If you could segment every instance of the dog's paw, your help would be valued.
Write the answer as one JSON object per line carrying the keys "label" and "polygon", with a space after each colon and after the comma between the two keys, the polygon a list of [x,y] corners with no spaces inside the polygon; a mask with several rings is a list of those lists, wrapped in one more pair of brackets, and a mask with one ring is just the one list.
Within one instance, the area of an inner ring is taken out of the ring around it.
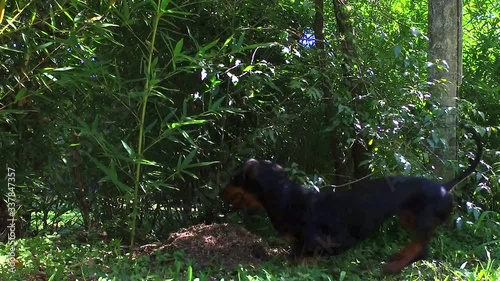
{"label": "dog's paw", "polygon": [[396,274],[400,272],[406,266],[406,262],[404,262],[400,260],[396,260],[394,261],[390,261],[385,264],[382,268],[382,272],[385,274]]}

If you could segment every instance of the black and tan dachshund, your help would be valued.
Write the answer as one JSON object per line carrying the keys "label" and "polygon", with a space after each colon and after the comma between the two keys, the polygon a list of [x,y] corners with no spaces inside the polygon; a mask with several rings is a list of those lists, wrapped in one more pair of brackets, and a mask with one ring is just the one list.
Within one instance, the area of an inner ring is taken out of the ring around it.
{"label": "black and tan dachshund", "polygon": [[404,176],[388,177],[371,180],[363,180],[353,184],[351,188],[337,188],[333,191],[318,192],[304,187],[290,180],[281,166],[272,162],[250,159],[238,168],[230,183],[220,193],[221,198],[240,210],[257,208],[264,209],[275,229],[291,244],[294,255],[301,260],[314,261],[315,256],[323,254],[338,254],[348,249],[377,231],[386,218],[397,214],[403,228],[410,230],[416,235],[410,243],[389,258],[382,270],[386,273],[397,273],[410,264],[425,257],[428,251],[428,246],[437,226],[444,222],[453,210],[452,195],[448,192],[472,173],[479,164],[482,153],[482,145],[479,137],[473,129],[465,127],[475,140],[477,147],[475,158],[468,169],[453,179],[443,184],[425,178]]}

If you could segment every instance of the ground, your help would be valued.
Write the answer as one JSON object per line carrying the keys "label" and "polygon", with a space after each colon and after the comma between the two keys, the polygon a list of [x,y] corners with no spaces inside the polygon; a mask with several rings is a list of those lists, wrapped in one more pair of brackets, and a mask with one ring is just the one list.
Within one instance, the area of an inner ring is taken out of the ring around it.
{"label": "ground", "polygon": [[0,245],[0,280],[87,280],[152,280],[225,281],[232,280],[243,281],[284,280],[288,281],[319,280],[473,280],[500,281],[500,239],[500,218],[497,214],[489,213],[476,221],[464,219],[461,227],[457,228],[452,222],[440,228],[436,237],[431,244],[432,252],[428,259],[415,263],[396,276],[385,276],[379,271],[385,259],[392,253],[408,242],[408,235],[394,224],[387,223],[379,234],[344,254],[328,258],[322,258],[317,265],[311,266],[293,264],[289,259],[286,244],[277,242],[276,238],[271,234],[252,234],[256,229],[247,225],[243,227],[238,224],[195,225],[172,233],[167,241],[140,245],[130,257],[127,247],[117,240],[90,240],[84,243],[74,236],[48,235],[26,239],[19,239],[17,243],[18,263],[14,274],[8,272],[6,262],[9,247]]}
{"label": "ground", "polygon": [[159,254],[166,253],[183,252],[183,258],[194,261],[193,268],[196,270],[202,270],[208,267],[215,266],[222,266],[230,268],[240,265],[256,267],[267,261],[273,256],[284,255],[287,250],[283,248],[271,247],[261,238],[249,232],[241,226],[234,224],[218,224],[206,225],[202,224],[183,229],[171,234],[166,244],[147,244],[139,248],[138,254],[148,254],[153,259]]}

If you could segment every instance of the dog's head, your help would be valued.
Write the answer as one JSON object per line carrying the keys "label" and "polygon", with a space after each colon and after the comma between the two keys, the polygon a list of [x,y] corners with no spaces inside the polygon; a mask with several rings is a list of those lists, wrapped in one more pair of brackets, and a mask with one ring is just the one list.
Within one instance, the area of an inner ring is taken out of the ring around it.
{"label": "dog's head", "polygon": [[260,161],[253,159],[249,159],[236,169],[230,182],[227,186],[220,191],[219,195],[224,201],[228,202],[238,210],[251,209],[264,209],[264,197],[267,189],[271,187],[276,178],[283,177],[284,173],[283,168],[280,166],[267,161]]}

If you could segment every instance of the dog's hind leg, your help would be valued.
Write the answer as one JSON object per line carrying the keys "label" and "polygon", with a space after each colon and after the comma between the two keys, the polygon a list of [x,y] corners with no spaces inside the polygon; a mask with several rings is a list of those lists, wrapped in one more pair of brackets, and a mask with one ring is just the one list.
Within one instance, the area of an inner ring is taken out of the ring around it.
{"label": "dog's hind leg", "polygon": [[383,268],[383,272],[392,274],[399,273],[402,269],[415,261],[424,258],[428,250],[428,243],[427,239],[416,238],[410,243],[398,252],[389,258],[390,261],[385,264]]}
{"label": "dog's hind leg", "polygon": [[415,237],[412,242],[390,257],[383,268],[383,272],[388,273],[397,273],[410,264],[427,256],[429,247],[429,243],[435,231],[436,227],[440,224],[441,220],[433,216],[433,210],[430,206],[426,209],[416,214],[410,211],[400,215],[400,221],[403,227],[410,230],[414,230],[416,233]]}

